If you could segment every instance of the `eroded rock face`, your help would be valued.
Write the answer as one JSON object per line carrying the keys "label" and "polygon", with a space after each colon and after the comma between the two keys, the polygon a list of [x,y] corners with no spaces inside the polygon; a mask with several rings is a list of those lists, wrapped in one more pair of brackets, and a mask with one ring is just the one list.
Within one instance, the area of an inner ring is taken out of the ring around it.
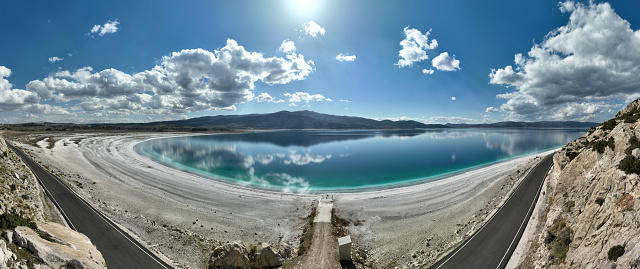
{"label": "eroded rock face", "polygon": [[0,138],[0,155],[4,155],[8,150],[8,149],[7,145],[5,141],[2,137],[1,135]]}
{"label": "eroded rock face", "polygon": [[[531,264],[522,264],[526,268],[633,268],[640,266],[640,182],[640,176],[630,169],[620,168],[619,164],[624,160],[639,160],[640,149],[634,149],[632,136],[640,139],[640,98],[620,112],[613,121],[606,122],[589,132],[581,138],[570,143],[554,156],[555,177],[549,178],[548,212],[543,220],[537,241],[527,255],[534,258]],[[609,249],[617,245],[624,246],[625,253],[616,260],[610,260],[608,256]],[[565,226],[570,232],[566,238],[557,238],[553,231]]]}
{"label": "eroded rock face", "polygon": [[215,248],[209,262],[210,268],[268,268],[282,265],[283,259],[280,251],[274,250],[269,244],[263,243],[256,245],[251,245],[248,250],[242,243],[232,242]]}
{"label": "eroded rock face", "polygon": [[104,269],[106,264],[101,254],[86,236],[59,224],[55,223],[37,223],[39,229],[50,236],[50,241],[43,239],[40,235],[30,228],[21,226],[16,228],[13,235],[15,243],[20,246],[27,249],[46,264],[55,268],[59,268],[71,263],[79,264],[86,268]]}

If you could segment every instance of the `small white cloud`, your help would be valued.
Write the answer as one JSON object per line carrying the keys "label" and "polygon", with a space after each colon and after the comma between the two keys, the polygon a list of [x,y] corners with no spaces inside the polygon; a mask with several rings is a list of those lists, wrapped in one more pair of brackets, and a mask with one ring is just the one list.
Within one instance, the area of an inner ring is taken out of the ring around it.
{"label": "small white cloud", "polygon": [[476,121],[474,120],[469,118],[457,117],[434,116],[430,118],[431,123],[432,122],[441,123],[455,123],[453,124],[462,123],[472,123]]}
{"label": "small white cloud", "polygon": [[282,99],[280,99],[276,101],[273,102],[276,103],[282,103],[286,101]]}
{"label": "small white cloud", "polygon": [[92,36],[93,38],[93,34],[98,34],[99,36],[103,36],[106,34],[115,33],[118,31],[118,27],[117,27],[119,23],[118,20],[113,21],[109,20],[103,25],[94,25],[91,30],[88,34]]}
{"label": "small white cloud", "polygon": [[399,52],[399,56],[401,59],[395,64],[401,67],[411,66],[415,63],[429,58],[425,50],[431,50],[435,49],[438,45],[437,39],[432,39],[430,43],[428,37],[431,31],[431,29],[424,34],[422,34],[419,30],[407,27],[404,28],[403,32],[406,38],[399,43],[403,47]]}
{"label": "small white cloud", "polygon": [[294,42],[295,41],[285,40],[284,40],[279,48],[279,50],[285,53],[291,53],[295,52],[296,48]]}
{"label": "small white cloud", "polygon": [[352,101],[349,100],[341,99],[337,101],[340,102],[345,102],[349,103]]}
{"label": "small white cloud", "polygon": [[306,33],[314,37],[316,37],[318,34],[323,35],[325,34],[325,29],[313,21],[309,21],[309,22],[303,24],[304,29],[305,33]]}
{"label": "small white cloud", "polygon": [[337,60],[341,62],[346,61],[351,62],[356,60],[356,56],[354,55],[348,55],[340,53],[336,57]]}
{"label": "small white cloud", "polygon": [[293,94],[287,93],[283,95],[289,97],[289,102],[296,103],[300,102],[304,102],[308,103],[311,101],[328,101],[328,102],[332,101],[332,100],[320,94],[316,94],[312,95],[308,93],[304,92],[297,92]]}
{"label": "small white cloud", "polygon": [[421,71],[425,74],[429,74],[429,75],[434,73],[434,70],[430,68],[431,69],[424,69]]}
{"label": "small white cloud", "polygon": [[443,52],[432,60],[432,64],[437,70],[444,71],[455,71],[460,69],[459,65],[460,61],[452,57],[451,58],[447,52]]}
{"label": "small white cloud", "polygon": [[493,107],[490,107],[486,108],[485,112],[488,113],[495,113],[501,111],[497,108]]}
{"label": "small white cloud", "polygon": [[274,98],[270,95],[267,93],[262,93],[257,97],[257,101],[260,102],[273,102],[274,100]]}
{"label": "small white cloud", "polygon": [[297,105],[296,103],[290,103],[289,106],[294,107],[298,106]]}
{"label": "small white cloud", "polygon": [[452,101],[456,101],[458,99],[455,97],[456,96],[452,97],[451,98]]}
{"label": "small white cloud", "polygon": [[54,63],[58,61],[62,61],[64,58],[65,57],[59,58],[61,57],[53,56],[55,57],[51,57],[47,60],[51,63]]}

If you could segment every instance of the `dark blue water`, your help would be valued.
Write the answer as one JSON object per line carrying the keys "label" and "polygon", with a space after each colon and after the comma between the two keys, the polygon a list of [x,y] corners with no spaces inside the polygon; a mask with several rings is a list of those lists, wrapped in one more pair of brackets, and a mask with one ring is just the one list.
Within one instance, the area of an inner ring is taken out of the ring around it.
{"label": "dark blue water", "polygon": [[581,129],[439,129],[435,130],[418,130],[298,131],[263,132],[167,138],[151,140],[136,145],[136,151],[162,164],[216,179],[249,186],[295,192],[315,192],[357,190],[411,184],[438,179],[445,176],[503,160],[559,147],[582,136],[587,130]]}

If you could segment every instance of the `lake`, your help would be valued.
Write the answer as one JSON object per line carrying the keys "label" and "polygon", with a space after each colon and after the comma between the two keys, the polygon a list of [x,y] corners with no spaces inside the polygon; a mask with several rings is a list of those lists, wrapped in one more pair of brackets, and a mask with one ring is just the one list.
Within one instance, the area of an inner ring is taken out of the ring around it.
{"label": "lake", "polygon": [[217,180],[253,187],[291,192],[306,192],[353,191],[413,184],[440,179],[444,177],[512,158],[561,147],[585,134],[586,129],[429,129],[425,130],[355,130],[341,131],[331,130],[309,131],[271,131],[237,134],[223,134],[155,139],[136,144],[135,151],[162,164]]}

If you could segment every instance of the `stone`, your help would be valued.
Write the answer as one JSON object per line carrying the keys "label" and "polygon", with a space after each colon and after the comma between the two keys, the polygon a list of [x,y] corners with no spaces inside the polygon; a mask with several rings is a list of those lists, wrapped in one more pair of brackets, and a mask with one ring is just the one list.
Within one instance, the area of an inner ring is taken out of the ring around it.
{"label": "stone", "polygon": [[269,244],[265,243],[260,243],[256,248],[256,252],[253,256],[252,268],[274,267],[282,265],[283,259],[279,253],[275,252]]}
{"label": "stone", "polygon": [[7,230],[2,233],[3,238],[5,238],[8,242],[9,243],[13,243],[13,231],[11,230]]}
{"label": "stone", "polygon": [[16,255],[7,248],[7,245],[5,241],[4,240],[0,240],[0,267],[2,267],[2,265],[6,265],[8,261],[12,259],[14,260],[16,259]]}
{"label": "stone", "polygon": [[14,239],[17,245],[27,249],[43,262],[52,267],[57,268],[63,267],[69,262],[76,260],[85,268],[96,268],[104,269],[106,264],[101,254],[86,236],[60,224],[54,223],[36,223],[40,230],[50,235],[54,242],[48,241],[40,237],[40,235],[30,228],[21,226],[16,228],[14,234]]}
{"label": "stone", "polygon": [[219,247],[215,248],[212,255],[210,259],[210,266],[216,268],[250,268],[251,263],[247,254],[246,248],[238,242],[232,242]]}
{"label": "stone", "polygon": [[634,149],[632,152],[632,157],[633,155],[636,159],[640,158],[640,148],[636,148],[638,149]]}

